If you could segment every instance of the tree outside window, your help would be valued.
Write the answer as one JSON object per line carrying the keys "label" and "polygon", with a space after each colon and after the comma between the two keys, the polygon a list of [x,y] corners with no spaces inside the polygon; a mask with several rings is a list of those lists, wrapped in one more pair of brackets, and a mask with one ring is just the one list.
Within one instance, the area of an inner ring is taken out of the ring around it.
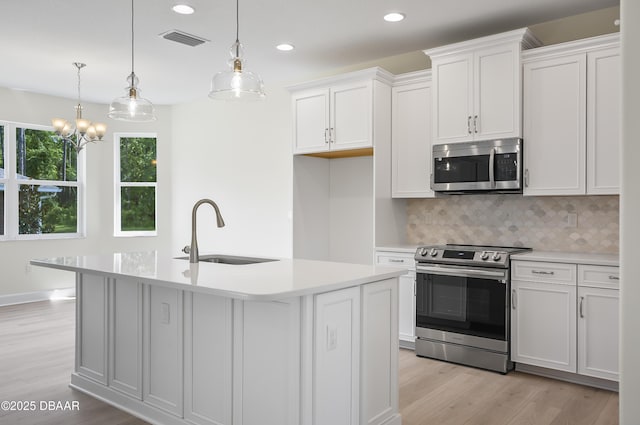
{"label": "tree outside window", "polygon": [[157,165],[157,145],[155,135],[116,135],[116,193],[115,232],[116,236],[153,236],[157,234],[156,213]]}

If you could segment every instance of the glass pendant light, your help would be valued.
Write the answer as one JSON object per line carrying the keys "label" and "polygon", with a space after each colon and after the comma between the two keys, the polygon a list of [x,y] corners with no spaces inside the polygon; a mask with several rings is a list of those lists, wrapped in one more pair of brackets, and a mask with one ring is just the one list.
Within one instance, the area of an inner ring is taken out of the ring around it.
{"label": "glass pendant light", "polygon": [[117,98],[110,104],[109,112],[108,116],[113,119],[125,121],[142,122],[155,121],[156,118],[153,104],[148,100],[140,96],[141,91],[138,87],[139,80],[134,71],[134,0],[131,0],[131,74],[127,77],[128,87],[125,88],[125,96]]}
{"label": "glass pendant light", "polygon": [[219,72],[213,77],[209,97],[218,100],[256,100],[263,99],[265,96],[262,79],[256,74],[242,68],[245,63],[243,59],[244,54],[243,47],[239,40],[239,0],[236,0],[236,39],[230,49],[229,70]]}

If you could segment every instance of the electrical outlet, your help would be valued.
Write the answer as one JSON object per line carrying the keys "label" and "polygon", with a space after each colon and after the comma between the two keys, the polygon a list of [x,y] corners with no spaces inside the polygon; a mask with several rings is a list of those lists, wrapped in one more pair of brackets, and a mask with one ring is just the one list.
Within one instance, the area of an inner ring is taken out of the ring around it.
{"label": "electrical outlet", "polygon": [[567,216],[566,222],[568,227],[574,228],[577,227],[577,213],[568,213]]}
{"label": "electrical outlet", "polygon": [[337,326],[333,324],[329,324],[331,325],[327,325],[327,351],[331,351],[336,349],[337,347]]}

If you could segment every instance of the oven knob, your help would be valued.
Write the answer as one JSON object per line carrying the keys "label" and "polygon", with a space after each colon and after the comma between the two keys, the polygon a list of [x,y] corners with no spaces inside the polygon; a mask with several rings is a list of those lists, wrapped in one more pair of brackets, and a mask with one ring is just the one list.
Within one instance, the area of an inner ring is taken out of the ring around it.
{"label": "oven knob", "polygon": [[428,252],[428,249],[424,247],[420,249],[420,255],[422,256],[426,256]]}
{"label": "oven knob", "polygon": [[437,255],[437,250],[436,248],[432,248],[430,252],[430,256],[432,257],[436,257]]}
{"label": "oven knob", "polygon": [[496,262],[501,260],[501,256],[500,253],[496,252],[497,253],[494,253],[492,257],[493,261],[497,261]]}
{"label": "oven knob", "polygon": [[488,259],[489,257],[489,255],[487,251],[482,251],[480,258],[484,261]]}

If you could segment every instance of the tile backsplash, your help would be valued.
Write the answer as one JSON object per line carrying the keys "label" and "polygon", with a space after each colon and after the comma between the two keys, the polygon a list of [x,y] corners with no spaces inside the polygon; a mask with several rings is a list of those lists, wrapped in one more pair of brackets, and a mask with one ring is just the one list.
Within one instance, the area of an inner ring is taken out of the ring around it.
{"label": "tile backsplash", "polygon": [[453,195],[434,199],[410,199],[407,206],[407,241],[412,244],[444,244],[448,243],[497,245],[506,246],[523,246],[541,250],[617,254],[619,249],[619,196],[527,197],[516,195]]}

